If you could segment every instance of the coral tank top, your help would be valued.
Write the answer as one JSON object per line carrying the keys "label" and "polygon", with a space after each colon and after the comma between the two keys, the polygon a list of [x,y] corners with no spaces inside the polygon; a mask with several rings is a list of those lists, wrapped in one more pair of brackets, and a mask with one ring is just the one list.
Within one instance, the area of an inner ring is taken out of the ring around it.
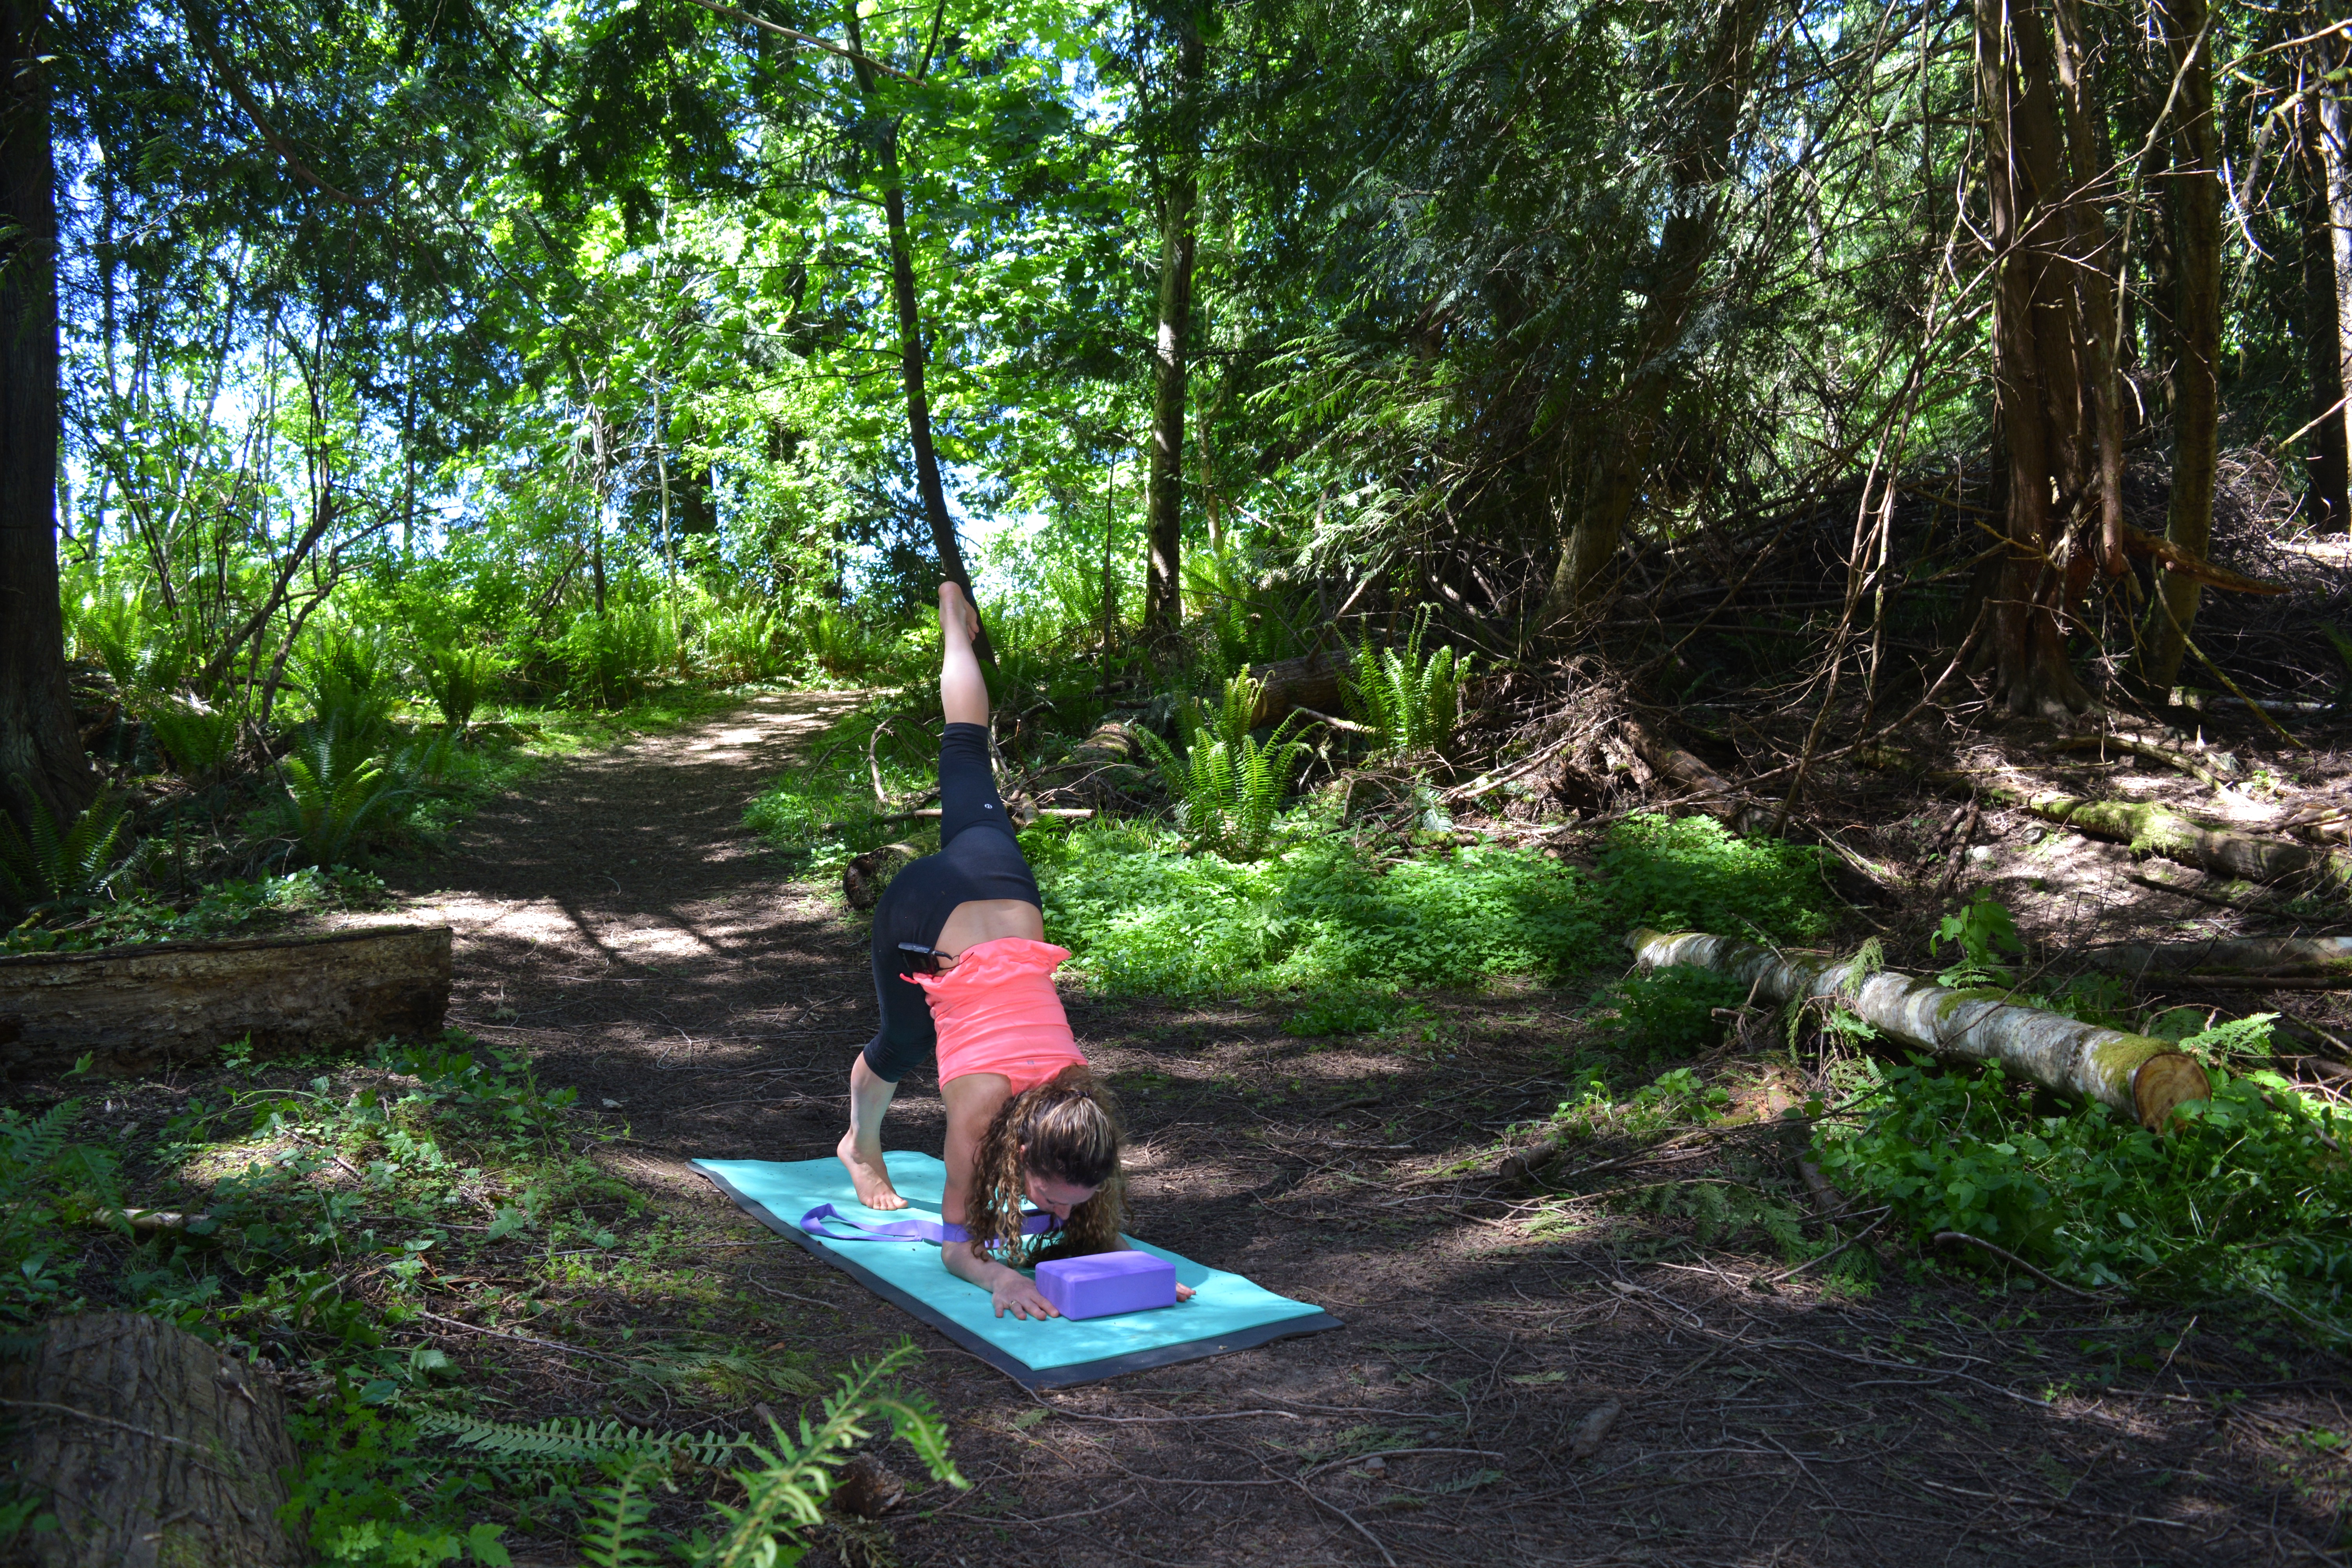
{"label": "coral tank top", "polygon": [[993,939],[967,948],[954,967],[941,975],[911,974],[907,977],[924,989],[936,1027],[939,1077],[941,1083],[975,1073],[997,1073],[1007,1077],[1015,1094],[1045,1081],[1069,1065],[1085,1064],[1051,976],[1070,952],[1049,943],[1017,937]]}

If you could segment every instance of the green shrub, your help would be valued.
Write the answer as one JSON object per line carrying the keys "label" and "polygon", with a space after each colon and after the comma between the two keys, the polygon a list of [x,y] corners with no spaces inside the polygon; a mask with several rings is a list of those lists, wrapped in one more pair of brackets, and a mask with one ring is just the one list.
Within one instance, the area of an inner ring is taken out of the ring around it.
{"label": "green shrub", "polygon": [[180,686],[193,659],[185,632],[164,613],[150,609],[143,586],[127,594],[100,585],[82,605],[67,605],[68,631],[76,647],[98,657],[122,694],[134,700],[142,694],[167,691]]}
{"label": "green shrub", "polygon": [[1738,1006],[1747,999],[1747,984],[1714,970],[1694,965],[1669,965],[1622,982],[1614,988],[1618,1039],[1626,1046],[1656,1056],[1690,1056],[1718,1043],[1725,1030],[1715,1011]]}
{"label": "green shrub", "polygon": [[606,708],[620,707],[643,691],[649,679],[673,664],[676,647],[675,630],[656,603],[610,600],[604,613],[585,609],[572,617],[554,647],[563,668],[567,690],[574,700]]}
{"label": "green shrub", "polygon": [[1045,898],[1049,933],[1073,951],[1077,971],[1104,987],[1182,996],[1471,984],[1498,974],[1553,977],[1624,960],[1618,940],[1629,927],[1693,913],[1776,941],[1805,940],[1829,929],[1828,901],[1808,849],[1732,839],[1715,823],[1639,818],[1616,826],[1604,846],[1600,879],[1532,851],[1478,845],[1386,868],[1302,812],[1296,819],[1297,842],[1276,858],[1244,863],[1182,854],[1181,839],[1160,831],[1103,823],[1066,837],[1037,829],[1024,837]]}
{"label": "green shrub", "polygon": [[2182,1107],[2171,1131],[2161,1137],[2096,1105],[2037,1115],[2032,1087],[2011,1084],[1999,1073],[1946,1074],[1917,1059],[1908,1066],[1865,1066],[1874,1080],[1858,1124],[1822,1123],[1815,1142],[1821,1166],[1851,1193],[1894,1207],[1898,1223],[1922,1243],[1941,1231],[1959,1231],[1996,1244],[2071,1283],[2176,1296],[2225,1295],[2267,1299],[2341,1342],[2352,1330],[2352,1170],[2342,1152],[2352,1116],[2302,1095],[2273,1073],[2234,1076],[2216,1068],[2211,1100]]}
{"label": "green shrub", "polygon": [[485,697],[506,668],[505,661],[489,647],[425,647],[419,656],[418,673],[447,727],[459,732],[468,729]]}
{"label": "green shrub", "polygon": [[755,607],[727,609],[714,606],[704,614],[699,630],[704,668],[710,677],[728,685],[755,680],[781,673],[785,660],[777,646],[778,618],[772,611]]}

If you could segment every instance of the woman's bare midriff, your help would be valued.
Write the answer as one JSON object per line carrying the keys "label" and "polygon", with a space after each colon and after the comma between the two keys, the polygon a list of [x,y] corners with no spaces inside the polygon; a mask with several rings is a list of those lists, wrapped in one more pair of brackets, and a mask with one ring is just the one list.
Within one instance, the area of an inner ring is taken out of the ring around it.
{"label": "woman's bare midriff", "polygon": [[1019,900],[969,900],[954,907],[933,946],[943,954],[959,954],[984,942],[1006,938],[1020,938],[1041,942],[1044,939],[1042,910],[1036,905]]}

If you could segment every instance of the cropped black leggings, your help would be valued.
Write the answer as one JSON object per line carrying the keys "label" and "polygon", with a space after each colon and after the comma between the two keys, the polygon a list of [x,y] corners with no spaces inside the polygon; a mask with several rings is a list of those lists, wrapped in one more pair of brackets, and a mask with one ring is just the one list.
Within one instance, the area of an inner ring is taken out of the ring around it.
{"label": "cropped black leggings", "polygon": [[972,900],[1017,900],[1043,908],[1039,890],[992,781],[988,729],[979,724],[948,723],[943,735],[939,769],[941,811],[940,850],[906,865],[885,890],[874,914],[871,959],[880,1014],[880,1028],[864,1048],[864,1058],[875,1075],[891,1083],[934,1055],[936,1030],[925,994],[907,975],[928,969],[928,959],[906,948],[930,949],[957,906]]}

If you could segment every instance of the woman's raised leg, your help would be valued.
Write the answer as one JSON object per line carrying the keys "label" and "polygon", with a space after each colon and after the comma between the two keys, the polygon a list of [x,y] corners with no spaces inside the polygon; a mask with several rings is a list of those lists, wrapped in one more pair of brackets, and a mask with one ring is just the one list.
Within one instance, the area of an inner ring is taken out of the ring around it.
{"label": "woman's raised leg", "polygon": [[942,583],[939,596],[943,647],[940,694],[945,721],[949,723],[970,723],[986,726],[990,721],[990,696],[971,645],[978,629],[978,614],[962,588],[953,583]]}

